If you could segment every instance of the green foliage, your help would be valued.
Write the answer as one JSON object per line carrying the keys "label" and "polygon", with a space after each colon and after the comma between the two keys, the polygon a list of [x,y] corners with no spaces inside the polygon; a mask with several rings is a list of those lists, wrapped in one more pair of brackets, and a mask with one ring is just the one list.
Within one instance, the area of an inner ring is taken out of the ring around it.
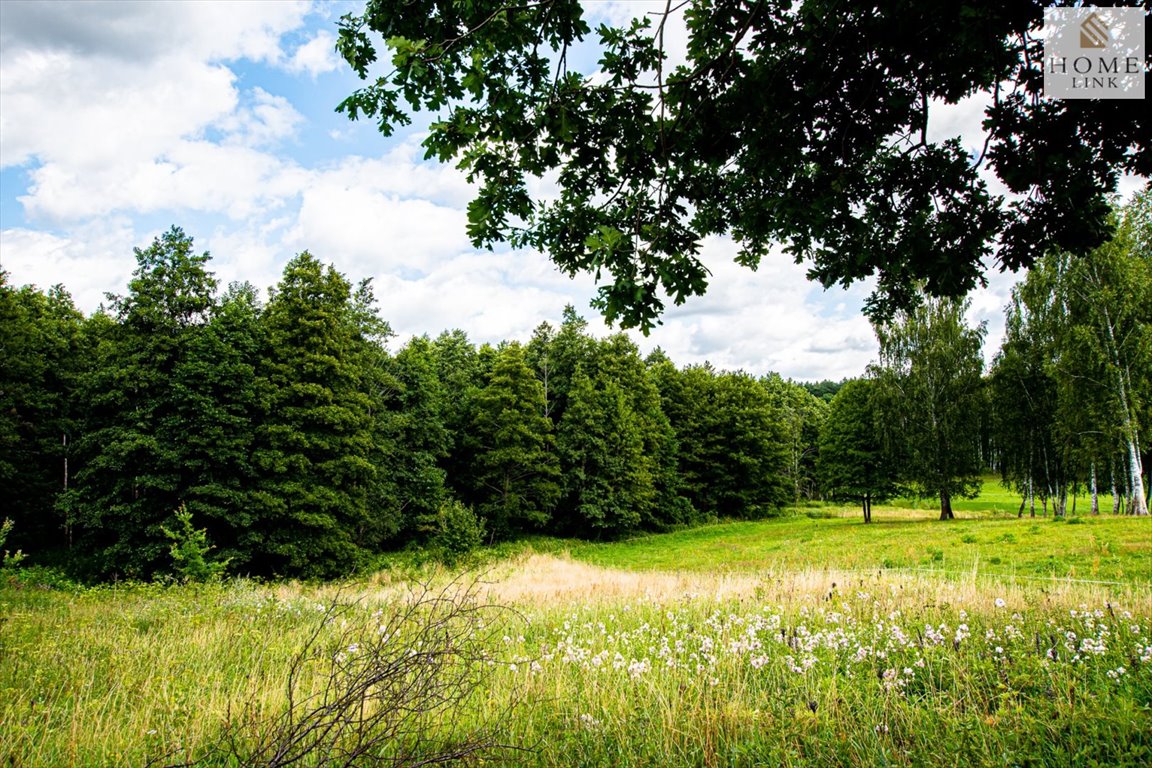
{"label": "green foliage", "polygon": [[499,349],[487,384],[474,397],[474,413],[466,439],[472,459],[470,470],[471,497],[493,538],[506,538],[518,531],[542,528],[547,524],[560,494],[560,471],[553,447],[552,423],[544,414],[544,392],[525,360],[523,347],[511,342]]}
{"label": "green foliage", "polygon": [[17,566],[24,560],[25,556],[22,551],[18,549],[14,553],[3,547],[6,543],[9,535],[14,527],[14,523],[10,518],[5,518],[0,524],[0,551],[2,551],[2,557],[0,557],[0,568],[11,568]]}
{"label": "green foliage", "polygon": [[203,429],[219,417],[211,398],[187,399],[190,390],[197,387],[186,379],[202,361],[196,359],[206,328],[215,306],[216,281],[206,269],[209,254],[194,254],[192,239],[174,226],[145,249],[134,249],[138,265],[126,295],[112,298],[115,319],[98,315],[88,320],[85,342],[90,363],[80,382],[80,396],[84,406],[84,432],[78,441],[75,489],[61,501],[77,528],[80,549],[92,555],[91,568],[97,574],[144,578],[163,568],[167,549],[161,525],[179,504],[201,463],[195,452]]}
{"label": "green foliage", "polygon": [[161,530],[172,543],[169,551],[173,562],[173,569],[182,581],[200,583],[219,580],[225,573],[229,563],[228,559],[221,560],[211,559],[207,555],[215,548],[209,541],[206,529],[196,529],[192,522],[192,513],[182,504],[174,515],[178,528],[174,531],[162,526]]}
{"label": "green foliage", "polygon": [[1005,479],[1018,488],[1026,487],[1046,504],[1050,498],[1062,514],[1071,488],[1077,484],[1110,487],[1129,499],[1132,511],[1146,511],[1141,432],[1146,431],[1152,392],[1152,256],[1149,215],[1152,199],[1146,192],[1118,211],[1116,237],[1082,258],[1072,258],[1066,253],[1053,253],[1040,260],[1015,292],[1008,316],[1006,340],[996,364],[993,381],[997,420],[997,440],[1003,451]]}
{"label": "green foliage", "polygon": [[[1026,267],[1054,247],[1082,253],[1103,242],[1109,231],[1107,195],[1115,189],[1119,172],[1149,176],[1148,126],[1136,101],[1037,100],[1044,62],[1036,2],[899,2],[876,7],[827,1],[695,2],[592,30],[579,0],[496,6],[459,0],[377,0],[341,19],[337,49],[362,80],[379,57],[391,60],[391,69],[348,96],[337,108],[353,119],[372,118],[386,137],[419,110],[434,115],[424,146],[429,157],[458,164],[479,189],[468,210],[468,233],[479,248],[502,241],[547,252],[561,269],[604,277],[596,303],[610,321],[651,329],[669,297],[676,305],[706,290],[708,272],[698,255],[706,237],[731,234],[741,246],[737,261],[752,268],[781,241],[824,287],[877,277],[869,309],[880,318],[915,304],[922,284],[931,295],[961,296],[976,286],[992,253],[1008,268]],[[969,97],[986,101],[987,148],[977,163],[959,136],[929,140],[930,111]],[[537,177],[556,178],[560,193],[551,199],[534,198],[530,183]],[[666,28],[683,23],[688,36],[683,54],[666,49]],[[989,167],[1013,195],[993,195],[980,173]],[[594,50],[586,71],[575,70],[576,51]]]}
{"label": "green foliage", "polygon": [[818,466],[822,489],[832,498],[860,500],[866,521],[870,523],[872,502],[882,503],[897,491],[894,462],[884,449],[875,399],[876,384],[872,379],[846,381],[831,402],[827,418],[821,431]]}
{"label": "green foliage", "polygon": [[454,499],[442,503],[438,513],[435,531],[429,541],[430,548],[435,552],[448,564],[453,564],[459,559],[470,554],[484,543],[485,535],[484,521],[477,516],[473,509]]}
{"label": "green foliage", "polygon": [[792,489],[792,501],[818,499],[820,492],[816,469],[819,451],[819,440],[828,412],[827,404],[800,385],[782,379],[779,375],[773,374],[762,378],[761,382],[766,388],[783,427],[788,455],[785,475]]}
{"label": "green foliage", "polygon": [[951,498],[975,496],[979,491],[982,467],[980,425],[986,402],[982,379],[984,326],[975,329],[967,328],[964,318],[967,302],[948,300],[929,300],[921,307],[901,315],[892,323],[875,327],[880,344],[880,362],[871,368],[876,381],[877,404],[888,456],[895,456],[898,478],[922,496],[937,496],[941,503],[941,519],[952,519]]}
{"label": "green foliage", "polygon": [[[565,489],[556,530],[583,535],[619,535],[638,528],[657,529],[685,521],[692,514],[679,494],[680,482],[676,465],[677,445],[672,427],[662,409],[659,392],[635,345],[622,334],[599,341],[585,339],[581,345],[584,353],[564,387],[564,398],[557,429],[557,452],[560,457]],[[563,350],[563,335],[572,324],[567,321],[556,344]]]}
{"label": "green foliage", "polygon": [[65,519],[54,510],[55,497],[68,482],[69,444],[75,439],[78,413],[76,398],[77,379],[82,362],[81,347],[82,318],[67,292],[59,285],[44,293],[28,285],[17,289],[8,284],[8,275],[0,270],[0,484],[4,489],[4,509],[16,525],[13,541],[38,552],[61,546]]}
{"label": "green foliage", "polygon": [[257,372],[263,407],[253,455],[259,479],[249,537],[261,539],[261,559],[252,562],[256,572],[325,577],[348,573],[361,566],[383,536],[372,494],[378,469],[373,463],[373,403],[365,390],[376,343],[369,296],[354,297],[350,283],[331,266],[325,266],[306,251],[290,261],[262,316],[264,348]]}
{"label": "green foliage", "polygon": [[788,478],[789,444],[784,426],[784,414],[774,405],[768,390],[762,383],[744,373],[720,373],[707,366],[690,366],[678,372],[669,362],[654,366],[653,373],[661,394],[663,408],[673,428],[678,445],[678,465],[683,484],[683,492],[696,510],[713,517],[754,517],[774,512],[792,499],[793,487]]}
{"label": "green foliage", "polygon": [[425,537],[435,534],[446,494],[446,473],[440,464],[450,456],[453,435],[446,426],[446,414],[455,407],[437,373],[436,353],[432,344],[426,337],[414,337],[393,357],[380,360],[382,366],[370,386],[374,396],[376,425],[373,441],[379,456],[374,461],[378,467],[375,500],[378,516],[387,518],[389,533],[407,537]]}

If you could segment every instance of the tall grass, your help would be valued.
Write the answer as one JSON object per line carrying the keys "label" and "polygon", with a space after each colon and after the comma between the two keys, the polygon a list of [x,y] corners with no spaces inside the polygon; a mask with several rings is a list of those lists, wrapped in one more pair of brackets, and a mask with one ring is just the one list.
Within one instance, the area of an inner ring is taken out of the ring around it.
{"label": "tall grass", "polygon": [[[842,516],[725,524],[610,544],[543,543],[551,554],[524,553],[489,562],[476,584],[484,603],[509,607],[483,627],[489,658],[484,683],[437,725],[453,732],[496,719],[495,741],[521,748],[488,754],[484,764],[552,766],[589,765],[1147,765],[1152,759],[1152,529],[1147,521],[1104,517],[1077,524],[997,518],[939,524],[922,512],[896,511],[867,527],[845,509]],[[355,600],[347,620],[369,622],[405,596],[413,570],[393,569],[355,584],[322,585],[231,583],[201,586],[124,585],[94,588],[40,588],[34,579],[0,576],[0,766],[127,766],[189,761],[206,767],[238,764],[218,747],[240,720],[260,726],[286,711],[288,675],[319,626],[322,648],[347,638],[347,627],[321,623],[334,602]],[[439,586],[461,576],[459,572],[423,565],[418,577]],[[308,665],[302,691],[318,690],[327,680],[323,665]]]}

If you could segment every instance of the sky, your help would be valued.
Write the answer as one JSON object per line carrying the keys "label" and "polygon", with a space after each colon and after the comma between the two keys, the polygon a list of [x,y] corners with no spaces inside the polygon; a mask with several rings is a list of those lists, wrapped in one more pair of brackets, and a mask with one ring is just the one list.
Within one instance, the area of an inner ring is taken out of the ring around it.
{"label": "sky", "polygon": [[[209,267],[220,281],[247,280],[263,290],[276,284],[287,261],[305,249],[355,281],[371,277],[383,316],[397,333],[393,348],[415,335],[462,328],[474,343],[526,340],[541,322],[559,323],[564,306],[571,303],[598,335],[612,332],[589,306],[597,285],[591,276],[566,277],[542,253],[509,250],[477,251],[467,241],[465,208],[473,193],[461,172],[423,159],[420,144],[427,117],[385,139],[371,122],[351,122],[334,107],[362,84],[334,51],[337,19],[364,6],[362,0],[196,0],[51,2],[0,0],[0,265],[14,285],[65,286],[85,313],[96,310],[107,292],[123,293],[136,263],[132,252],[175,224],[195,239],[196,249],[213,255]],[[709,238],[701,255],[712,274],[708,293],[666,311],[662,325],[647,337],[629,332],[644,352],[661,346],[678,365],[707,362],[719,367],[810,381],[858,376],[877,355],[876,339],[861,310],[869,285],[824,291],[784,254],[765,259],[756,273],[733,264],[737,246],[728,238]],[[972,295],[971,322],[988,322],[987,359],[998,344],[1013,276],[991,272],[989,287]],[[971,102],[934,111],[932,130],[980,146],[981,104]],[[652,4],[629,2],[589,2],[593,21],[619,21]]]}

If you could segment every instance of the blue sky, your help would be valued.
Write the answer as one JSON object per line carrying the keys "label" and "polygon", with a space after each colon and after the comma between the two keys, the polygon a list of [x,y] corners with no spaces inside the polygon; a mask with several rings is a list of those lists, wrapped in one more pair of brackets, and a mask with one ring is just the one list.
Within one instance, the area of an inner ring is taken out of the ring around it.
{"label": "blue sky", "polygon": [[[135,265],[132,252],[175,223],[213,255],[211,266],[222,283],[246,279],[262,289],[275,284],[285,263],[300,250],[309,250],[355,280],[372,277],[382,312],[400,338],[461,327],[476,342],[525,339],[541,321],[558,322],[565,304],[574,304],[598,332],[608,333],[587,303],[596,291],[592,277],[566,278],[542,254],[520,251],[477,252],[466,240],[464,209],[472,192],[454,168],[423,162],[419,141],[426,117],[385,140],[371,122],[350,122],[333,108],[360,83],[333,51],[338,16],[361,9],[363,3],[291,1],[30,2],[1,0],[0,19],[0,264],[14,284],[65,285],[85,312],[96,309],[105,292],[122,292]],[[875,339],[860,310],[869,287],[824,291],[783,255],[765,261],[755,274],[732,263],[736,245],[722,237],[707,240],[702,257],[714,275],[709,293],[665,314],[664,325],[647,338],[632,334],[644,350],[661,345],[679,365],[709,361],[719,367],[812,380],[860,375],[876,353]],[[991,288],[973,296],[972,318],[990,323],[990,348],[997,344],[1011,277],[994,275]],[[936,128],[977,145],[980,108],[969,104],[942,111]],[[619,21],[646,9],[645,3],[591,2],[593,21]]]}

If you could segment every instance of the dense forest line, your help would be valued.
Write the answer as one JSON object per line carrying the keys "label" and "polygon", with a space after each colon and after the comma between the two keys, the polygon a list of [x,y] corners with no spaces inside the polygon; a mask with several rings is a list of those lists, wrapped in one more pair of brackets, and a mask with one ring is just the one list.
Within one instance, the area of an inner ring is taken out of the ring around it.
{"label": "dense forest line", "polygon": [[1118,212],[1116,237],[1086,258],[1048,255],[1013,292],[1005,341],[989,374],[983,373],[984,328],[966,326],[964,302],[932,299],[877,329],[881,356],[863,377],[838,387],[696,366],[678,367],[659,350],[645,357],[624,334],[596,339],[570,307],[558,326],[542,323],[529,341],[474,345],[460,329],[412,339],[395,350],[368,281],[356,284],[306,251],[290,261],[266,300],[248,283],[220,288],[188,235],[175,227],[135,254],[138,266],[126,293],[86,318],[62,288],[13,287],[0,272],[0,480],[4,488],[3,516],[14,522],[8,543],[88,578],[149,577],[172,570],[172,540],[202,530],[230,572],[270,576],[332,577],[370,566],[378,553],[414,544],[450,551],[536,532],[594,538],[694,524],[723,517],[761,517],[804,499],[855,499],[869,521],[872,503],[906,491],[941,500],[941,518],[951,517],[950,499],[975,494],[981,473],[993,467],[1030,502],[1064,515],[1068,495],[1080,487],[1112,494],[1112,509],[1147,513],[1146,451],[1139,431],[1152,421],[1152,231],[1147,194]]}

